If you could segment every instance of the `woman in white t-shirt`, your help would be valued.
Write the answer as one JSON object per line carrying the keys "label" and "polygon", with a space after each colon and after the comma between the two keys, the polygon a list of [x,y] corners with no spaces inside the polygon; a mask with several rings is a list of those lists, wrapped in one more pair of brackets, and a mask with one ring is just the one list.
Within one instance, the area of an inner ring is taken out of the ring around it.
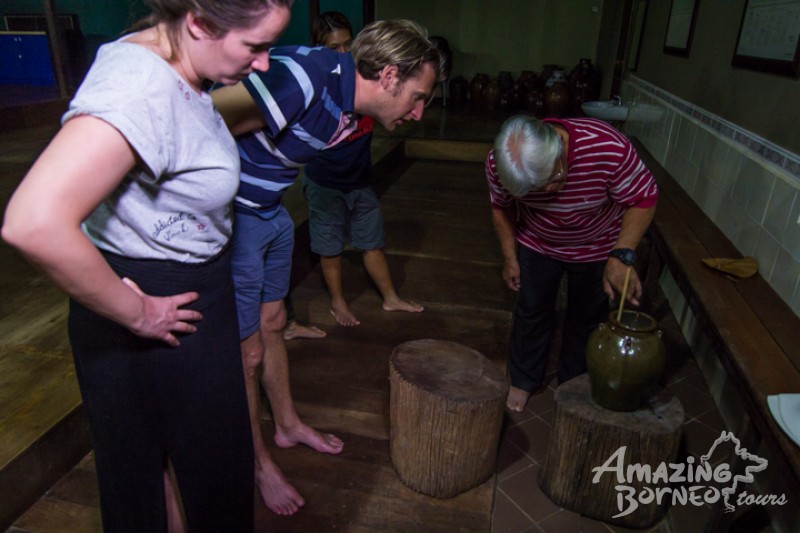
{"label": "woman in white t-shirt", "polygon": [[164,531],[167,527],[164,472],[170,465],[177,481],[188,528],[194,531],[250,531],[253,526],[253,454],[230,272],[231,201],[238,187],[239,161],[235,143],[203,87],[206,80],[232,85],[254,70],[268,69],[268,50],[289,22],[292,0],[145,0],[153,12],[139,30],[103,47],[63,118],[63,126],[34,164],[7,205],[2,237],[42,270],[70,297],[69,331],[79,384],[91,427],[105,531]]}

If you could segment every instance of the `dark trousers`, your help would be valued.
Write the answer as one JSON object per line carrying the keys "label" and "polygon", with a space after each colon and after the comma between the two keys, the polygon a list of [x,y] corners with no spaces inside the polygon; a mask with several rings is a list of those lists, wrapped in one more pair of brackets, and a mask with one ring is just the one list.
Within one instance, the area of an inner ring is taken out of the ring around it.
{"label": "dark trousers", "polygon": [[195,333],[179,336],[181,347],[173,348],[162,342],[141,338],[73,301],[70,306],[69,331],[81,393],[90,423],[99,488],[104,532],[167,532],[163,475],[167,459],[173,464],[190,531],[227,532],[248,532],[253,530],[254,460],[231,277],[229,253],[202,265],[188,265],[165,261],[132,260],[109,254],[105,257],[118,274],[132,278],[149,295],[168,295],[196,289],[202,297],[189,306],[204,313]]}
{"label": "dark trousers", "polygon": [[559,384],[586,372],[586,348],[589,337],[598,324],[606,320],[609,313],[609,303],[602,286],[602,278],[606,262],[574,263],[555,260],[534,252],[523,246],[518,246],[518,258],[520,269],[520,287],[513,315],[509,360],[509,369],[512,385],[526,391],[532,392],[543,386],[548,354],[548,347],[554,327],[556,301],[562,277],[566,272],[568,285],[567,307],[557,373]]}

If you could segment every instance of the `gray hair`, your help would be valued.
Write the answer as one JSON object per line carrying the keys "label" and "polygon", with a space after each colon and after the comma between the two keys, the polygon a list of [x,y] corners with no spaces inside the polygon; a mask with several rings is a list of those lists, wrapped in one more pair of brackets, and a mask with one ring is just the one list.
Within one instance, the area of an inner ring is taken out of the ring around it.
{"label": "gray hair", "polygon": [[508,192],[516,197],[521,197],[531,190],[543,187],[551,176],[556,163],[562,152],[562,140],[555,128],[542,122],[530,115],[517,115],[510,118],[503,124],[494,144],[494,155],[499,179]]}

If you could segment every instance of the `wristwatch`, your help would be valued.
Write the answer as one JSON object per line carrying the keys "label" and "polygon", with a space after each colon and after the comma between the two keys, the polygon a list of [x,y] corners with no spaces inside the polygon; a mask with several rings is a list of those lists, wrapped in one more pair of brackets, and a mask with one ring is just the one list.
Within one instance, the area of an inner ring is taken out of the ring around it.
{"label": "wristwatch", "polygon": [[624,264],[630,266],[634,264],[636,260],[636,254],[634,250],[629,248],[619,248],[613,250],[609,253],[609,257],[616,258]]}

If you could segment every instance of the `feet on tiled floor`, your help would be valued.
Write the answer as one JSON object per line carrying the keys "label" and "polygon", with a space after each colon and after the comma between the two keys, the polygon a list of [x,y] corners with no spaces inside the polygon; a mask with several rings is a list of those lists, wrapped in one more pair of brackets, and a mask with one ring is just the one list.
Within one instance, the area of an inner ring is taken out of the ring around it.
{"label": "feet on tiled floor", "polygon": [[[714,513],[710,506],[675,506],[669,509],[664,518],[652,527],[644,529],[632,529],[609,524],[580,515],[556,505],[543,493],[538,484],[538,473],[543,464],[554,416],[554,395],[557,385],[554,372],[555,356],[552,352],[548,367],[548,381],[545,387],[531,396],[524,410],[518,413],[507,411],[499,452],[497,467],[498,474],[491,532],[563,532],[572,531],[616,533],[634,532],[702,531]],[[721,416],[690,350],[684,345],[673,321],[663,318],[658,325],[665,329],[665,342],[669,344],[669,364],[662,381],[663,387],[680,399],[686,414],[682,449],[678,460],[684,460],[689,454],[696,458],[706,452],[725,426]]]}

